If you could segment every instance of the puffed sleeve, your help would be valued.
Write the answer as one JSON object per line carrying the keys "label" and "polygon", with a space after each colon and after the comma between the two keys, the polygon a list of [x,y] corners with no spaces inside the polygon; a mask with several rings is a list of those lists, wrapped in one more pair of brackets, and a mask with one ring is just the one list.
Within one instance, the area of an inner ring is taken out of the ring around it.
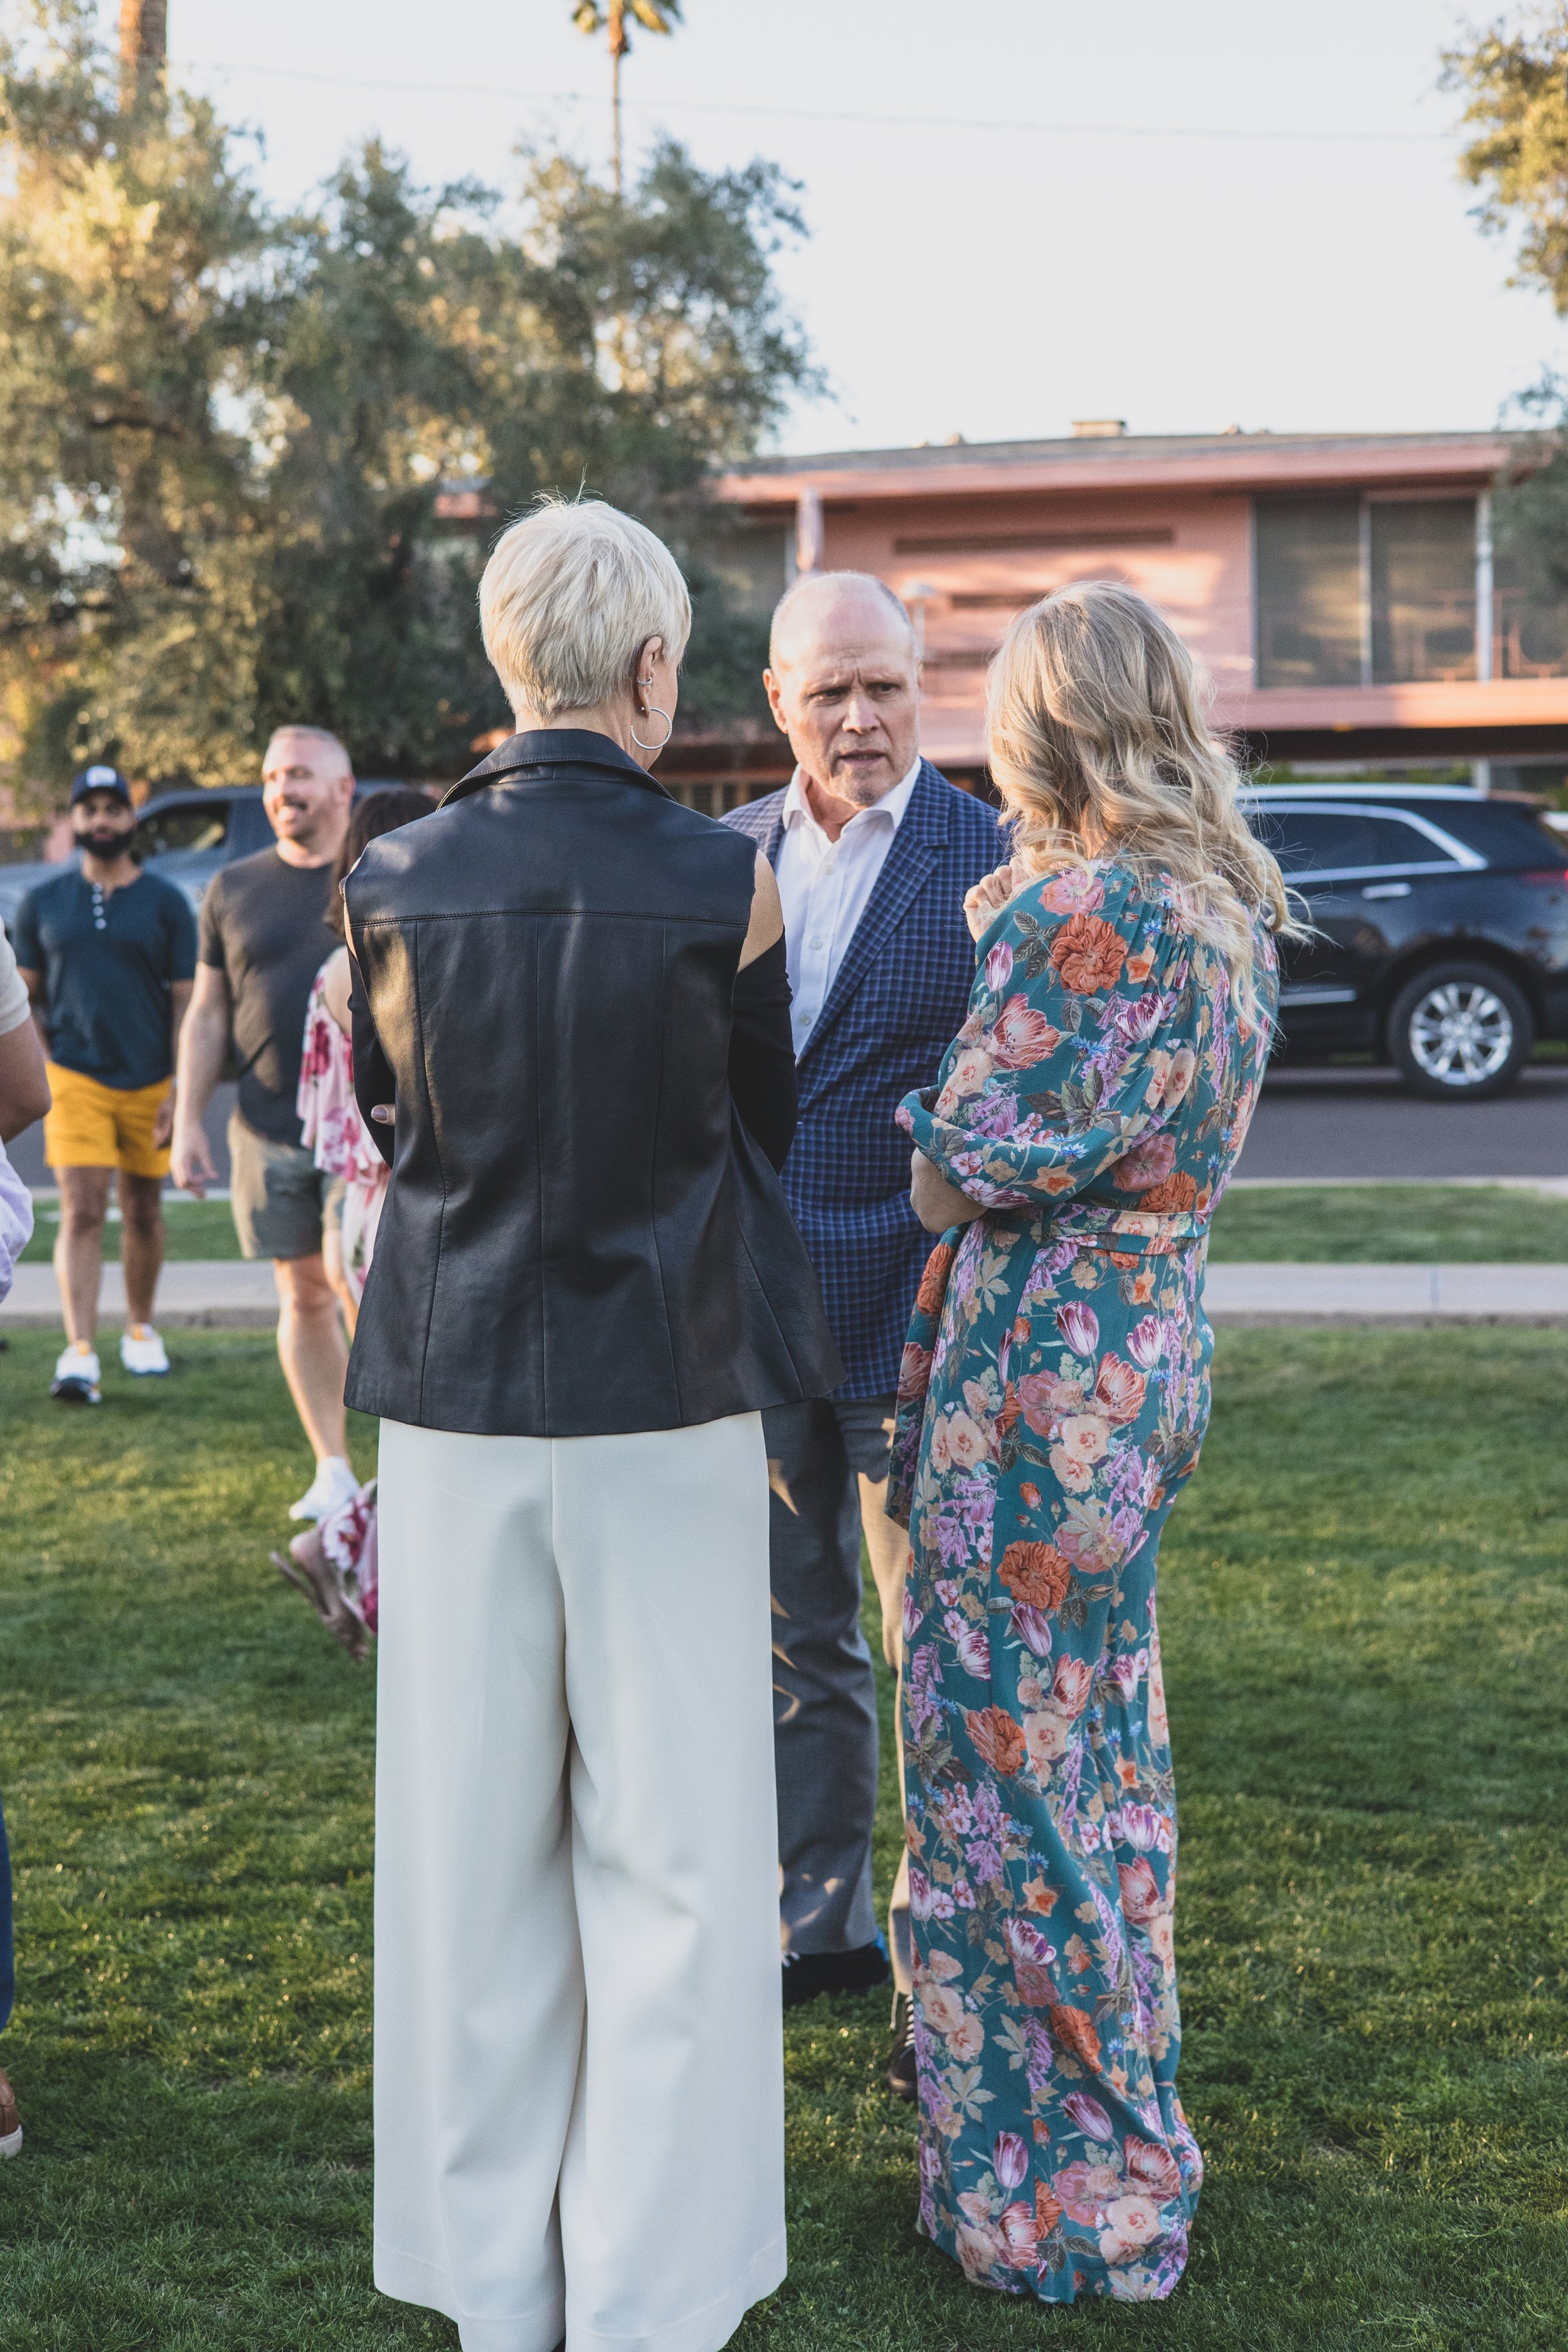
{"label": "puffed sleeve", "polygon": [[965,1195],[992,1210],[1043,1206],[1083,1188],[1172,1118],[1193,1076],[1197,1012],[1187,937],[1166,905],[1144,892],[1129,870],[1111,867],[1064,870],[1019,894],[984,937],[968,1018],[943,1061],[938,1087],[906,1097],[897,1117],[919,1150]]}

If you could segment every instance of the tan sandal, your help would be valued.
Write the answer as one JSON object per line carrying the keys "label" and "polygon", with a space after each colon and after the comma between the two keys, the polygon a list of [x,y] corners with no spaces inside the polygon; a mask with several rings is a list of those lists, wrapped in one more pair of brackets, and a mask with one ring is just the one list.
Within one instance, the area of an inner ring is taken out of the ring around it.
{"label": "tan sandal", "polygon": [[11,2084],[4,2071],[0,2069],[0,2159],[15,2157],[20,2153],[24,2137],[16,2099]]}

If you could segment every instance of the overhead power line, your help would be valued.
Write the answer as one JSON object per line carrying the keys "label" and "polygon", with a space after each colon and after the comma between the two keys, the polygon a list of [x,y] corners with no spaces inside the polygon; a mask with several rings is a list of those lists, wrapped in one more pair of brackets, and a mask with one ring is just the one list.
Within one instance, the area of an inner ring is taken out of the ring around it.
{"label": "overhead power line", "polygon": [[[1069,122],[1019,119],[877,113],[671,99],[626,102],[631,110],[653,114],[682,113],[763,120],[1078,137],[1324,144],[1429,145],[1441,142],[1451,134],[1356,130],[1290,130],[1273,125],[1196,126]],[[187,69],[252,75],[340,89],[407,93],[415,96],[500,99],[528,104],[602,104],[600,97],[583,92],[531,90],[495,85],[440,83],[332,75],[254,63],[191,59]]]}

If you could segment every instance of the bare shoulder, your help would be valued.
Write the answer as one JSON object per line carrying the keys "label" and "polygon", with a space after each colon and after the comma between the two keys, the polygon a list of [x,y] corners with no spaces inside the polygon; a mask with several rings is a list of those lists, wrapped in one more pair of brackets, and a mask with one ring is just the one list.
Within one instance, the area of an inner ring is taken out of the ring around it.
{"label": "bare shoulder", "polygon": [[750,923],[740,959],[740,969],[744,968],[774,945],[784,933],[784,916],[776,879],[766,856],[759,850],[755,858],[753,893]]}
{"label": "bare shoulder", "polygon": [[321,975],[322,1002],[330,1016],[346,1035],[350,1026],[349,1004],[351,978],[349,951],[346,945],[337,949],[323,966]]}

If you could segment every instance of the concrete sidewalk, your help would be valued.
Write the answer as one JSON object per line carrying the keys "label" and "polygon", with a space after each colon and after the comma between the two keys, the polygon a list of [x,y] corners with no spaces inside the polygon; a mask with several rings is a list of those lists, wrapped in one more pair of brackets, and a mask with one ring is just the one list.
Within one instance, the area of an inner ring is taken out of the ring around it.
{"label": "concrete sidewalk", "polygon": [[[277,1321],[277,1294],[270,1263],[187,1261],[165,1265],[158,1286],[157,1318],[160,1328],[272,1328]],[[34,1264],[18,1266],[10,1297],[0,1308],[0,1328],[58,1328],[61,1322],[58,1294],[53,1265]],[[104,1265],[100,1315],[105,1327],[121,1327],[126,1319],[122,1271],[117,1262]]]}
{"label": "concrete sidewalk", "polygon": [[[1568,1326],[1568,1264],[1372,1265],[1256,1263],[1210,1265],[1205,1279],[1205,1305],[1215,1327],[1487,1323]],[[161,1328],[271,1328],[276,1321],[278,1301],[268,1263],[184,1262],[165,1266],[159,1289],[158,1319]],[[33,1265],[19,1268],[10,1299],[0,1310],[0,1328],[59,1328],[58,1298],[52,1266]],[[105,1265],[100,1312],[107,1328],[124,1323],[124,1296],[120,1266]]]}
{"label": "concrete sidewalk", "polygon": [[1495,1324],[1568,1325],[1568,1264],[1381,1264],[1248,1263],[1210,1265],[1205,1275],[1205,1302],[1215,1326]]}

